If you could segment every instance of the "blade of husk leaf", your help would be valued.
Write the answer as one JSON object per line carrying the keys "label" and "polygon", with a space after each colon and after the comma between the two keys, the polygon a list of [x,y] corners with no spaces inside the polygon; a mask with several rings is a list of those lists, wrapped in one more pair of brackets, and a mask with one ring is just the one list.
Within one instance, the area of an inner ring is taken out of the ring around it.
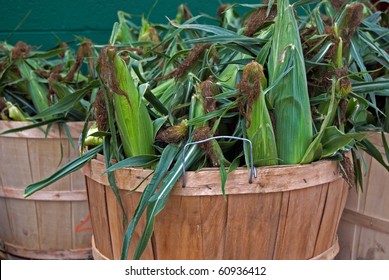
{"label": "blade of husk leaf", "polygon": [[168,115],[169,113],[168,109],[164,106],[160,100],[153,94],[149,87],[148,86],[144,93],[144,97],[155,109],[157,111],[163,115]]}
{"label": "blade of husk leaf", "polygon": [[354,83],[352,86],[352,91],[356,93],[367,93],[379,91],[387,91],[389,88],[389,79],[387,80],[382,80],[371,82]]}
{"label": "blade of husk leaf", "polygon": [[149,200],[152,196],[156,190],[158,186],[166,174],[177,154],[180,149],[175,145],[169,144],[171,145],[166,146],[162,153],[159,163],[151,180],[144,190],[141,196],[140,201],[128,226],[124,236],[122,253],[121,258],[126,260],[129,248],[135,228],[148,204]]}
{"label": "blade of husk leaf", "polygon": [[112,165],[108,168],[106,170],[103,174],[115,171],[116,170],[123,168],[132,167],[147,167],[151,165],[153,163],[158,160],[159,157],[155,155],[138,155],[140,156],[136,156],[129,158],[127,158],[117,163]]}
{"label": "blade of husk leaf", "polygon": [[332,117],[335,112],[337,104],[336,105],[335,98],[335,91],[336,83],[334,79],[332,81],[331,97],[329,106],[327,114],[322,124],[319,132],[315,137],[311,144],[309,146],[307,150],[300,163],[303,164],[312,162],[317,154],[317,149],[319,149],[321,145],[321,141],[326,129],[328,126]]}
{"label": "blade of husk leaf", "polygon": [[385,135],[384,131],[382,131],[381,134],[383,145],[385,151],[387,162],[389,162],[389,148]]}
{"label": "blade of husk leaf", "polygon": [[68,140],[72,147],[74,151],[75,151],[77,147],[76,147],[74,142],[73,139],[73,138],[69,130],[69,128],[66,122],[62,123],[60,123],[60,125],[63,129],[68,139]]}
{"label": "blade of husk leaf", "polygon": [[48,177],[40,181],[33,183],[26,187],[24,193],[24,197],[27,197],[53,183],[67,175],[81,168],[85,165],[100,152],[104,149],[102,144],[97,146],[85,153],[81,156],[67,163],[62,167]]}
{"label": "blade of husk leaf", "polygon": [[63,117],[59,117],[59,118],[47,120],[35,123],[25,126],[4,131],[0,133],[0,136],[3,135],[22,131],[47,125],[59,122],[65,121]]}
{"label": "blade of husk leaf", "polygon": [[357,187],[358,183],[360,187],[363,192],[363,180],[361,162],[359,158],[358,158],[354,149],[353,149],[351,150],[353,163],[355,176],[355,184]]}
{"label": "blade of husk leaf", "polygon": [[361,148],[371,156],[375,159],[389,172],[389,165],[385,163],[385,161],[382,156],[380,152],[376,147],[376,146],[371,143],[368,139],[364,139],[358,143]]}
{"label": "blade of husk leaf", "polygon": [[[125,225],[127,219],[126,214],[123,203],[122,202],[116,182],[115,176],[113,172],[107,172],[108,171],[105,172],[108,176],[109,185],[115,196],[120,206],[123,213],[123,225]],[[106,168],[110,168],[111,164],[111,160],[112,160],[110,148],[111,143],[110,136],[106,136],[105,138],[104,136],[103,149],[104,156]]]}
{"label": "blade of husk leaf", "polygon": [[95,80],[91,82],[87,86],[81,89],[76,91],[70,95],[68,95],[62,98],[55,104],[49,107],[30,119],[39,119],[49,117],[55,115],[61,114],[67,112],[72,108],[74,108],[77,103],[91,90],[94,88],[98,87],[101,83],[97,80]]}
{"label": "blade of husk leaf", "polygon": [[[163,181],[161,187],[157,193],[150,198],[147,209],[146,224],[142,235],[137,245],[136,249],[134,253],[133,259],[139,259],[146,248],[147,244],[150,239],[153,232],[154,224],[156,216],[164,207],[166,203],[170,193],[175,184],[181,176],[183,172],[183,162],[179,159],[167,176]],[[200,148],[196,145],[189,148],[185,156],[186,167],[190,167],[193,163],[197,161],[202,154],[203,154]],[[122,255],[122,259],[127,255]]]}

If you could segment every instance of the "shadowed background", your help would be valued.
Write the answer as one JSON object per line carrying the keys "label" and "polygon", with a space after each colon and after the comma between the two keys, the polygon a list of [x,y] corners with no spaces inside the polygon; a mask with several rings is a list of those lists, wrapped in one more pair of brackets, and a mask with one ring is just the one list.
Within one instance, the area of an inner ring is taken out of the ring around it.
{"label": "shadowed background", "polygon": [[189,1],[173,0],[143,0],[139,1],[131,0],[121,0],[107,1],[99,0],[65,1],[39,0],[0,0],[0,41],[6,41],[11,44],[15,44],[17,41],[22,40],[31,45],[40,46],[44,49],[54,47],[57,43],[56,37],[63,41],[75,40],[75,35],[89,38],[96,44],[107,44],[109,39],[114,22],[117,21],[117,12],[120,10],[133,15],[133,22],[140,23],[142,14],[146,17],[153,6],[149,20],[156,23],[167,23],[166,17],[173,18],[176,16],[178,6],[182,3],[186,3],[193,14],[205,13],[215,18],[218,8],[222,2],[236,2],[253,4],[259,2],[258,0],[232,1],[208,0]]}

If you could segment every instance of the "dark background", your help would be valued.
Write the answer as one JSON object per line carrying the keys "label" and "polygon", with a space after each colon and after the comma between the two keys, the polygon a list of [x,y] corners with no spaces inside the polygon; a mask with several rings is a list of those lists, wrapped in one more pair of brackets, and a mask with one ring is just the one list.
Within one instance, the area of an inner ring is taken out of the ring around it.
{"label": "dark background", "polygon": [[109,1],[95,0],[74,0],[70,1],[36,0],[0,0],[0,41],[6,41],[11,44],[15,44],[17,41],[21,40],[31,45],[39,46],[43,49],[54,47],[57,43],[56,35],[62,41],[74,40],[75,35],[89,38],[96,44],[107,44],[109,39],[114,22],[117,21],[117,12],[120,10],[129,13],[133,15],[133,21],[140,23],[141,15],[147,15],[155,3],[154,8],[150,15],[150,21],[157,23],[167,23],[166,16],[173,19],[176,15],[179,4],[186,3],[193,14],[205,13],[211,16],[216,16],[217,9],[221,3],[227,2],[232,3],[238,2],[252,4],[261,2],[257,0],[234,1],[206,0],[191,1],[169,0],[160,0],[156,2],[155,0],[113,0]]}

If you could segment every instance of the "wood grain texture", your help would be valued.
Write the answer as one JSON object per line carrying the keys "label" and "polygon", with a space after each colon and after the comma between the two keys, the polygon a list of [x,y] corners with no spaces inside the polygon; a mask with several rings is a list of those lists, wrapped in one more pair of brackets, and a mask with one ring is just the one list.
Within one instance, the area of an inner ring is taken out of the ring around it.
{"label": "wood grain texture", "polygon": [[[292,259],[333,258],[336,253],[336,231],[348,191],[335,162],[322,162],[309,165],[285,166],[257,169],[258,177],[252,185],[247,183],[247,170],[237,170],[229,175],[226,188],[226,199],[221,194],[218,171],[209,169],[196,172],[187,172],[188,185],[183,189],[179,182],[174,188],[165,207],[156,218],[151,245],[155,259]],[[91,215],[105,215],[104,207],[115,210],[108,215],[109,223],[119,223],[120,212],[114,197],[103,183],[108,183],[102,174],[105,169],[102,159],[95,159],[82,169],[87,178],[89,199],[93,196],[95,212],[91,207]],[[123,169],[115,172],[116,181],[121,193],[126,193],[148,175],[152,171],[140,169]],[[123,234],[119,225],[113,225],[111,229],[99,229],[94,226],[94,234],[109,230],[110,247],[114,249],[111,257],[104,253],[104,248],[100,246],[97,234],[95,238],[96,251],[103,255],[98,258],[118,258],[119,238]],[[144,185],[123,199],[127,216],[131,217],[139,200],[140,192],[144,189]],[[105,203],[102,195],[91,194],[91,192],[101,193],[101,189],[105,189],[105,200],[109,202],[109,207],[97,205]],[[104,220],[108,218],[99,217],[95,219]],[[314,184],[315,178],[318,183]]]}
{"label": "wood grain texture", "polygon": [[[248,181],[249,177],[247,169],[240,168],[229,174],[226,186],[226,193],[231,194],[274,193],[306,188],[334,181],[339,178],[340,174],[336,161],[321,161],[308,165],[298,165],[257,168],[257,178],[253,178],[253,183],[249,185]],[[182,178],[176,183],[177,187],[173,189],[172,194],[183,196],[199,196],[222,195],[219,171],[218,169],[205,168],[197,172],[186,172],[186,187],[182,189]],[[139,185],[135,192],[142,192],[150,181],[150,170],[131,168],[126,168],[115,171],[116,182],[119,188],[125,190],[130,190]],[[103,185],[110,185],[106,175],[102,176],[106,169],[104,163],[100,160],[94,159],[87,165],[82,170],[84,174]]]}
{"label": "wood grain texture", "polygon": [[[28,254],[28,256],[18,255],[18,257],[50,258],[72,258],[86,255],[78,254],[79,250],[91,253],[91,227],[89,222],[89,231],[79,230],[80,225],[89,214],[84,175],[79,171],[71,176],[67,176],[55,183],[31,196],[27,199],[24,198],[24,189],[30,184],[45,178],[52,174],[61,166],[77,155],[77,150],[73,149],[65,132],[55,125],[50,130],[46,138],[44,129],[37,128],[0,136],[0,211],[0,223],[2,228],[0,232],[0,238],[14,254]],[[83,122],[67,124],[72,137],[72,141],[76,143],[83,127]],[[31,123],[0,121],[0,132],[10,129],[24,126]],[[54,253],[52,257],[48,256],[49,252]],[[71,252],[75,253],[74,257],[69,256]],[[83,228],[87,227],[86,223]]]}
{"label": "wood grain texture", "polygon": [[[380,259],[389,260],[389,254],[389,172],[370,156],[363,152],[363,157],[367,167],[367,171],[363,179],[364,183],[363,191],[354,189],[350,189],[344,212],[338,230],[340,249],[337,259]],[[380,132],[370,135],[368,139],[378,148],[384,158],[386,158]],[[387,132],[384,136],[389,143],[389,135]]]}

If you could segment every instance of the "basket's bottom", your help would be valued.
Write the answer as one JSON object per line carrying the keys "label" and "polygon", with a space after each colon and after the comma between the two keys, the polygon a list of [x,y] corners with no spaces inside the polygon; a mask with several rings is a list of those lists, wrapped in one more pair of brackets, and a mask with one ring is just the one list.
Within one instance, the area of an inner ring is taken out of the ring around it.
{"label": "basket's bottom", "polygon": [[[311,260],[333,260],[339,252],[339,246],[338,237],[337,237],[334,243],[330,248],[318,255],[310,259]],[[92,234],[92,251],[93,259],[96,260],[111,260],[105,256],[97,249],[95,245],[94,237]]]}
{"label": "basket's bottom", "polygon": [[49,260],[83,260],[92,259],[92,249],[90,248],[75,249],[61,250],[50,250],[30,249],[21,247],[10,243],[4,242],[3,247],[1,251],[1,257],[5,259],[26,259]]}

